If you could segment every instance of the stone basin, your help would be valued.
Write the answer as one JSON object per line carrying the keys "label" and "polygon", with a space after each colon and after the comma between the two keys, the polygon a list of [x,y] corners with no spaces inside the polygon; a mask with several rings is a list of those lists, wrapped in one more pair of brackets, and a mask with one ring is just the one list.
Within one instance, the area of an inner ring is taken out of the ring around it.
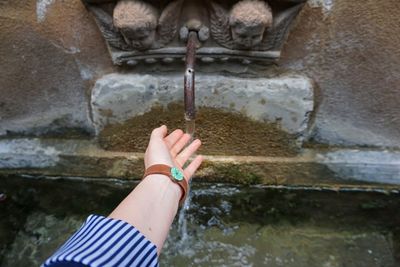
{"label": "stone basin", "polygon": [[[194,183],[191,195],[192,199],[190,209],[186,212],[187,237],[184,242],[176,220],[169,236],[160,259],[161,266],[294,266],[298,267],[343,266],[376,266],[395,267],[400,263],[400,196],[398,191],[385,192],[374,190],[368,192],[364,190],[321,190],[290,187],[243,186],[228,184]],[[136,184],[132,181],[75,178],[71,179],[4,176],[0,178],[0,189],[8,196],[5,201],[0,202],[0,236],[2,241],[0,245],[0,266],[37,266],[47,257],[72,233],[78,228],[86,216],[91,213],[107,215],[115,206]]]}

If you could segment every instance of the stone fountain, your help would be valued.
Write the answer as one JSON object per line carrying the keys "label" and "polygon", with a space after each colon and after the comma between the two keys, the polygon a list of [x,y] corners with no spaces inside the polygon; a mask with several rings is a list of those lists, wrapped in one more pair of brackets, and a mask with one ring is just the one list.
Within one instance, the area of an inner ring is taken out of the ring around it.
{"label": "stone fountain", "polygon": [[113,62],[125,70],[124,74],[118,73],[110,74],[97,81],[92,92],[92,102],[93,118],[97,134],[109,123],[120,122],[149,111],[156,104],[166,105],[182,100],[182,71],[186,53],[186,45],[190,31],[197,35],[196,56],[200,73],[197,78],[198,89],[196,100],[199,106],[218,108],[243,113],[250,118],[265,122],[277,122],[285,131],[305,137],[313,107],[313,82],[305,76],[289,73],[272,74],[265,70],[279,59],[281,49],[296,16],[304,5],[304,1],[213,1],[96,1],[90,0],[85,2],[88,9],[92,13],[107,44]]}
{"label": "stone fountain", "polygon": [[202,139],[205,160],[195,179],[206,183],[193,183],[192,206],[187,212],[190,244],[182,250],[173,245],[184,239],[179,226],[174,228],[160,264],[178,266],[193,264],[316,266],[395,266],[400,260],[399,196],[400,188],[399,75],[397,67],[400,63],[398,0],[378,1],[314,0],[49,0],[5,0],[0,3],[1,38],[0,85],[0,207],[5,216],[0,219],[0,232],[6,233],[0,245],[0,265],[15,266],[37,265],[79,226],[88,208],[106,214],[120,197],[130,191],[143,172],[143,154],[151,129],[165,123],[171,128],[183,128],[186,120],[196,119],[196,136]]}
{"label": "stone fountain", "polygon": [[[198,135],[204,142],[204,150],[200,152],[206,155],[206,163],[198,175],[207,179],[243,183],[258,183],[271,185],[342,186],[360,186],[359,181],[399,185],[399,152],[381,151],[345,148],[337,150],[328,146],[314,146],[309,140],[314,137],[316,116],[321,100],[318,83],[304,72],[279,66],[282,51],[291,51],[290,43],[286,42],[293,27],[299,28],[297,16],[316,4],[314,0],[308,3],[304,0],[196,0],[192,1],[176,0],[157,1],[153,0],[82,0],[81,9],[96,25],[108,52],[100,57],[111,58],[114,68],[108,74],[94,78],[88,86],[88,129],[92,134],[88,140],[69,138],[60,139],[36,138],[11,138],[0,141],[0,172],[18,169],[23,173],[67,176],[139,178],[142,171],[142,157],[150,130],[163,122],[172,128],[184,128],[184,98],[186,106],[186,117],[192,120],[195,116],[193,82],[194,64],[196,60],[196,100]],[[187,69],[191,69],[184,83],[185,61]],[[25,123],[15,129],[25,128]],[[7,124],[2,129],[9,132]]]}

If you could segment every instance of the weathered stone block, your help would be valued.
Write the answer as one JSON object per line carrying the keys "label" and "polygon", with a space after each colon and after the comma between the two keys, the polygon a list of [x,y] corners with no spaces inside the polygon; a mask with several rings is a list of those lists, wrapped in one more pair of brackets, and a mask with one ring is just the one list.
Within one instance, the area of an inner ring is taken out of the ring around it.
{"label": "weathered stone block", "polygon": [[322,153],[317,155],[317,161],[325,165],[333,172],[344,179],[350,179],[368,182],[382,182],[390,184],[400,184],[400,153],[384,150],[385,151],[362,150],[354,149],[352,150],[343,150],[333,151],[323,154]]}
{"label": "weathered stone block", "polygon": [[[305,76],[292,75],[282,76],[270,79],[265,78],[251,79],[200,74],[196,76],[196,105],[201,106],[219,108],[242,113],[255,120],[273,122],[278,122],[284,130],[290,133],[304,134],[310,120],[310,115],[314,108],[313,97],[313,82]],[[129,118],[140,115],[148,111],[155,105],[165,105],[183,100],[183,75],[137,75],[111,74],[103,77],[97,81],[93,89],[91,101],[94,125],[98,134],[105,125],[124,121]]]}
{"label": "weathered stone block", "polygon": [[19,168],[47,168],[56,165],[59,160],[58,156],[60,152],[56,149],[54,147],[42,146],[39,139],[13,139],[6,142],[2,142],[0,146],[0,168],[8,169]]}

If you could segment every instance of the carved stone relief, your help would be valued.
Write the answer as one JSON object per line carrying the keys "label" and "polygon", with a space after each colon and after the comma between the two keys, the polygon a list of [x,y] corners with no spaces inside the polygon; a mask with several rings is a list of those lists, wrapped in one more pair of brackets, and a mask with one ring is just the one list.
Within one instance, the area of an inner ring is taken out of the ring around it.
{"label": "carved stone relief", "polygon": [[189,31],[197,31],[199,40],[197,55],[204,62],[225,61],[234,60],[247,64],[253,61],[261,63],[270,63],[276,61],[280,55],[280,50],[288,34],[289,29],[293,21],[303,6],[306,0],[224,0],[174,0],[170,1],[140,0],[83,0],[87,7],[92,13],[108,45],[114,63],[118,65],[135,65],[142,61],[149,63],[161,62],[170,63],[185,56],[186,48],[186,42]]}

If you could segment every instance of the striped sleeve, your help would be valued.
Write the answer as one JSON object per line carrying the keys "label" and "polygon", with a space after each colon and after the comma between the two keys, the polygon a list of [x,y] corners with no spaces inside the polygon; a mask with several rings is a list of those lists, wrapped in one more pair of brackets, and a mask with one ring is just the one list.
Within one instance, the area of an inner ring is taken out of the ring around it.
{"label": "striped sleeve", "polygon": [[123,221],[95,215],[90,215],[78,231],[73,235],[48,259],[40,267],[87,266],[92,267],[108,266],[106,267],[144,266],[158,267],[157,249],[155,245],[148,240],[136,229],[131,225]]}

